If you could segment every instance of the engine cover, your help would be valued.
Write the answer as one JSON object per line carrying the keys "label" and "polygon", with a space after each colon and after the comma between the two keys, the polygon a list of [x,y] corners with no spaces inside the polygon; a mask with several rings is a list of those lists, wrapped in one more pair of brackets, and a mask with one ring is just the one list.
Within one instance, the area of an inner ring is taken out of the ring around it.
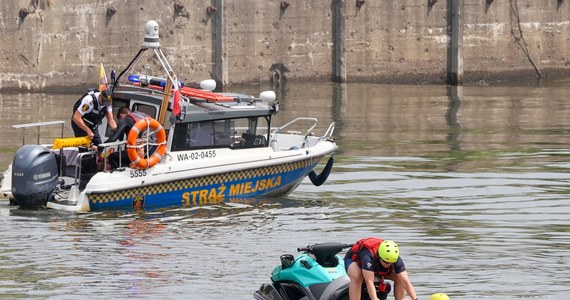
{"label": "engine cover", "polygon": [[12,163],[12,186],[11,190],[14,198],[21,208],[36,208],[45,206],[49,196],[56,186],[58,182],[58,171],[56,159],[54,153],[45,147],[38,145],[24,145],[18,149]]}

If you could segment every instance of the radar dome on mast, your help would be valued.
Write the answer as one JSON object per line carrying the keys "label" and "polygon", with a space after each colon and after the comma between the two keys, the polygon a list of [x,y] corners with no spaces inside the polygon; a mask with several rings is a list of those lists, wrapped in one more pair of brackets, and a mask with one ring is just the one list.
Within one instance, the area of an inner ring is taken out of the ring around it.
{"label": "radar dome on mast", "polygon": [[161,47],[159,40],[159,27],[157,22],[153,20],[149,20],[145,25],[145,34],[144,38],[143,47],[152,48],[157,48]]}

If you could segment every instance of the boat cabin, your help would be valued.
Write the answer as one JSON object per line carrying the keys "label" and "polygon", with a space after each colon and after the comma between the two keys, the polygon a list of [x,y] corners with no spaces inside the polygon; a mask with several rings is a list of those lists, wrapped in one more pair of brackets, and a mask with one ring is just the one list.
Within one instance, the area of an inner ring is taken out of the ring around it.
{"label": "boat cabin", "polygon": [[[271,117],[278,109],[277,104],[270,104],[260,99],[256,99],[248,95],[223,93],[215,93],[224,96],[224,101],[216,101],[195,97],[181,96],[181,116],[176,120],[172,115],[169,108],[163,126],[167,132],[170,152],[184,151],[209,148],[223,148],[238,149],[260,147],[267,147],[269,143],[269,136],[271,128]],[[115,115],[120,107],[126,106],[132,111],[141,111],[158,120],[163,99],[163,92],[151,88],[122,86],[118,86],[113,92],[113,107]],[[106,128],[105,136],[110,136],[112,131],[103,123],[101,129]]]}

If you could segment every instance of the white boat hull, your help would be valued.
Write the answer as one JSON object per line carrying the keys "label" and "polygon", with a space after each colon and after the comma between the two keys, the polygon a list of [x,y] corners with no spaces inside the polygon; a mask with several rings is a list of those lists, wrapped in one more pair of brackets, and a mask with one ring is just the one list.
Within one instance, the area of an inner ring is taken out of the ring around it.
{"label": "white boat hull", "polygon": [[47,207],[82,212],[88,211],[154,209],[167,207],[207,205],[230,201],[237,198],[271,197],[285,195],[295,189],[324,156],[333,152],[337,148],[333,142],[324,142],[310,149],[303,149],[275,152],[270,148],[260,148],[255,155],[255,161],[244,152],[237,150],[222,149],[216,150],[216,158],[206,159],[196,161],[184,159],[189,153],[180,153],[175,157],[169,157],[167,161],[147,170],[138,170],[126,168],[122,171],[100,172],[93,176],[83,191],[79,193],[76,189],[66,192],[66,196],[47,203]]}

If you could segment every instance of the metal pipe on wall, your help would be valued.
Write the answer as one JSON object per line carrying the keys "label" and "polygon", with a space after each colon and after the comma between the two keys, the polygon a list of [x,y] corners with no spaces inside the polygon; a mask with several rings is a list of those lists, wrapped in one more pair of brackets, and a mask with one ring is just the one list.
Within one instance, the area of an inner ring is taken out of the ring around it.
{"label": "metal pipe on wall", "polygon": [[449,82],[448,83],[452,85],[462,85],[463,81],[463,40],[464,8],[464,0],[450,0],[451,4],[451,28],[450,61],[450,68],[448,78]]}
{"label": "metal pipe on wall", "polygon": [[225,0],[212,0],[212,5],[215,9],[213,11],[212,26],[214,27],[212,31],[213,35],[213,51],[212,55],[213,57],[212,74],[213,78],[216,82],[216,90],[220,90],[223,91],[225,86],[228,84],[227,57],[227,52],[225,24],[225,8],[224,4]]}
{"label": "metal pipe on wall", "polygon": [[332,65],[332,81],[335,82],[343,83],[347,81],[346,56],[344,51],[345,47],[345,29],[346,5],[345,0],[333,0],[333,18],[332,22],[333,42]]}

